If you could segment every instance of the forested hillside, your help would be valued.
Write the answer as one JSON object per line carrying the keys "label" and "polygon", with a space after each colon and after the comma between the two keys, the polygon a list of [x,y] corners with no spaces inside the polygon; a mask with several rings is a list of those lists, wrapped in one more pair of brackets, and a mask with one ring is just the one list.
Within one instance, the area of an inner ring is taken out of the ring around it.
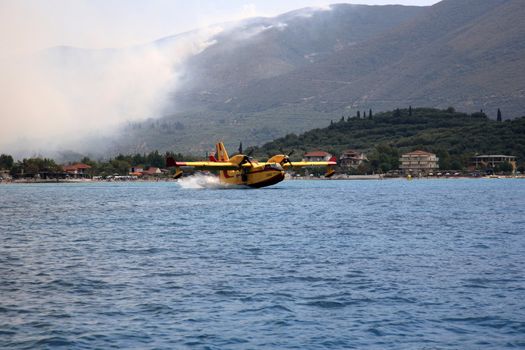
{"label": "forested hillside", "polygon": [[517,156],[519,164],[523,164],[525,157],[525,117],[503,121],[496,121],[488,118],[485,114],[480,112],[471,114],[457,112],[452,108],[445,110],[422,108],[399,109],[370,116],[370,111],[365,115],[344,117],[325,128],[312,130],[300,135],[290,134],[255,149],[255,154],[261,157],[281,151],[294,152],[295,159],[300,158],[304,152],[320,149],[339,155],[345,149],[360,150],[379,157],[382,152],[392,158],[386,161],[394,168],[397,156],[403,152],[419,149],[435,153],[440,157],[442,169],[461,169],[467,166],[469,158],[477,154],[503,154]]}

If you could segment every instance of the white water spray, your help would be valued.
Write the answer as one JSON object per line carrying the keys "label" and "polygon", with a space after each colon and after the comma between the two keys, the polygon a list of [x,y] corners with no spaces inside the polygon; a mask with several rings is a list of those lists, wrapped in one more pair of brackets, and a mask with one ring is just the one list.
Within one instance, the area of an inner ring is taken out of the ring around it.
{"label": "white water spray", "polygon": [[180,178],[177,183],[184,189],[216,189],[227,188],[232,187],[226,184],[221,183],[219,177],[212,175],[196,174],[191,176]]}

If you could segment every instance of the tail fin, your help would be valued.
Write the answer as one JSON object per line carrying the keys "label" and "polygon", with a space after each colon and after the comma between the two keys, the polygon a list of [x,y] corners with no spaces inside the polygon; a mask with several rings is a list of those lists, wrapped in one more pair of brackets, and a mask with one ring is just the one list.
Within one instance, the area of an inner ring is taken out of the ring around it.
{"label": "tail fin", "polygon": [[210,156],[209,154],[209,161],[213,162],[217,162],[217,159],[215,158],[215,154],[211,154]]}
{"label": "tail fin", "polygon": [[324,176],[327,178],[328,178],[332,177],[335,173],[335,171],[333,168],[334,165],[337,165],[337,158],[334,156],[332,156],[329,160],[328,162],[333,163],[327,167],[326,172]]}
{"label": "tail fin", "polygon": [[176,161],[173,156],[167,156],[166,159],[166,167],[168,168],[172,167],[176,167],[177,166]]}
{"label": "tail fin", "polygon": [[169,154],[166,158],[166,167],[168,168],[175,167],[176,171],[174,175],[175,180],[176,179],[180,178],[183,174],[182,170],[177,166],[177,163],[174,157],[170,155]]}
{"label": "tail fin", "polygon": [[216,155],[218,159],[218,161],[228,161],[229,159],[228,153],[227,152],[222,142],[220,142],[216,144]]}

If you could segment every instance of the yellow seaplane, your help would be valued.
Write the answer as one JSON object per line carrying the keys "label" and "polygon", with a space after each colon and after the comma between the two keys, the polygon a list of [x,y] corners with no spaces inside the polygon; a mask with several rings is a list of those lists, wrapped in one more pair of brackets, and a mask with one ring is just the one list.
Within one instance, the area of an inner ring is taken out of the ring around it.
{"label": "yellow seaplane", "polygon": [[333,166],[337,165],[336,158],[334,157],[327,161],[305,162],[307,161],[296,162],[292,162],[289,157],[291,153],[287,155],[283,154],[274,155],[265,162],[259,162],[248,155],[242,154],[242,143],[239,149],[239,153],[230,158],[222,142],[216,143],[216,154],[210,156],[208,161],[182,162],[178,162],[171,156],[166,157],[166,163],[167,167],[176,167],[175,179],[181,177],[184,172],[180,169],[187,167],[202,170],[214,170],[219,171],[219,178],[221,183],[225,184],[246,186],[255,188],[259,188],[273,185],[284,180],[285,176],[285,170],[292,168],[309,167],[328,167],[324,177],[331,177],[335,173]]}

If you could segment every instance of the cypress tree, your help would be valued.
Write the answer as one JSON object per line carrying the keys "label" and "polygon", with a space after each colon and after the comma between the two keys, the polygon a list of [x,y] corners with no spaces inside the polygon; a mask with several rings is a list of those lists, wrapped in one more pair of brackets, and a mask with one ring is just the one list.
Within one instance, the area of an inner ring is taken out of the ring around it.
{"label": "cypress tree", "polygon": [[394,110],[393,117],[397,118],[401,117],[401,110],[400,112],[399,108],[397,108]]}
{"label": "cypress tree", "polygon": [[500,110],[498,107],[497,114],[497,121],[500,122],[502,121],[502,115]]}
{"label": "cypress tree", "polygon": [[410,104],[408,111],[408,115],[411,116],[412,116],[412,108]]}
{"label": "cypress tree", "polygon": [[364,111],[363,114],[363,119],[366,119],[367,115],[366,116],[366,111]]}
{"label": "cypress tree", "polygon": [[356,116],[358,118],[360,118],[360,112],[358,109]]}
{"label": "cypress tree", "polygon": [[373,110],[369,109],[369,118],[372,118],[372,111]]}

